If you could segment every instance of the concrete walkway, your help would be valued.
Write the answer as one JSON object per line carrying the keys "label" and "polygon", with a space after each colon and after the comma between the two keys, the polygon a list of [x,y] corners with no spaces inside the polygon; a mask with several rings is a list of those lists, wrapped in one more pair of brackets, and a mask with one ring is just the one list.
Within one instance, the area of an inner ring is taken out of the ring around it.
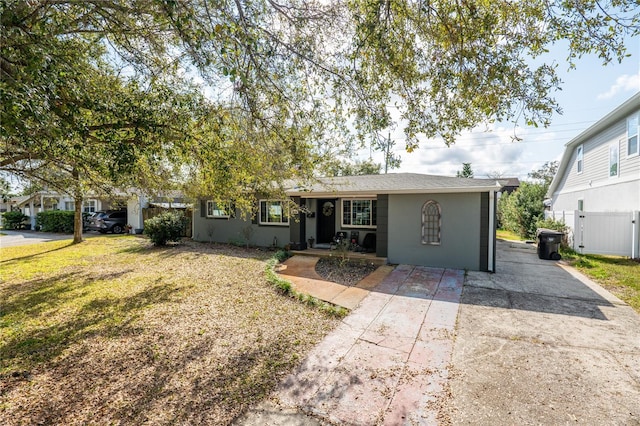
{"label": "concrete walkway", "polygon": [[496,274],[469,272],[463,294],[453,358],[453,374],[449,383],[452,391],[451,420],[453,424],[493,425],[498,424],[528,425],[537,424],[640,425],[640,316],[627,305],[576,271],[557,262],[537,259],[534,247],[514,242],[499,242]]}
{"label": "concrete walkway", "polygon": [[326,281],[319,275],[315,272],[315,266],[319,259],[318,257],[302,256],[294,256],[286,260],[279,271],[280,275],[292,283],[295,290],[299,292],[313,296],[321,300],[352,310],[356,308],[360,303],[369,293],[373,289],[386,278],[385,277],[395,268],[393,266],[385,265],[378,267],[374,272],[370,274],[354,286],[348,286]]}
{"label": "concrete walkway", "polygon": [[250,411],[236,423],[242,425],[301,425],[333,423],[361,425],[384,424],[435,424],[441,399],[445,399],[445,386],[448,376],[448,368],[453,346],[453,336],[464,277],[463,271],[400,265],[395,268],[383,267],[369,281],[361,282],[357,288],[337,287],[320,280],[309,266],[294,261],[288,262],[286,271],[298,291],[307,290],[316,296],[331,301],[346,301],[343,306],[357,306],[353,312],[315,348],[295,371],[282,382],[271,400]]}

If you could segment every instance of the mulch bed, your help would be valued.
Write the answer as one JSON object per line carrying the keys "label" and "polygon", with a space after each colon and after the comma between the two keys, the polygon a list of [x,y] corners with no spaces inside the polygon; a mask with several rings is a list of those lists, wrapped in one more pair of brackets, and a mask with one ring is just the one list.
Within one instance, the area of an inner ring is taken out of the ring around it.
{"label": "mulch bed", "polygon": [[335,257],[328,258],[320,258],[316,265],[316,272],[325,280],[348,286],[354,286],[365,277],[377,269],[377,266],[365,261],[359,261],[345,260]]}

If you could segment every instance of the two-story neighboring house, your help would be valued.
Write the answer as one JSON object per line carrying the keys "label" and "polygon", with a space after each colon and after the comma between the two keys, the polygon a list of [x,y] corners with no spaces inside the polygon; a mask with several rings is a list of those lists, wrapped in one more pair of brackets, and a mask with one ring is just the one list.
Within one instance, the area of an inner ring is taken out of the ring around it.
{"label": "two-story neighboring house", "polygon": [[639,258],[640,164],[640,96],[639,92],[572,140],[568,142],[557,172],[546,195],[551,199],[549,216],[565,222],[571,229],[574,249],[584,253],[611,254]]}

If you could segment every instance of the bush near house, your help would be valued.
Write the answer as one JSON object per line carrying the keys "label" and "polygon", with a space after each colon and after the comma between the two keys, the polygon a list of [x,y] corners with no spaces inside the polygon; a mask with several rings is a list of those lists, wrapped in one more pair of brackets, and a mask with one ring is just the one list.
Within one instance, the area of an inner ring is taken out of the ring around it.
{"label": "bush near house", "polygon": [[498,209],[500,224],[502,228],[511,231],[524,238],[535,238],[536,229],[538,228],[538,222],[544,220],[544,206],[543,202],[546,190],[546,186],[541,184],[523,182],[517,190],[510,194],[506,194],[501,197],[498,205]]}
{"label": "bush near house", "polygon": [[2,214],[3,216],[3,223],[4,229],[10,230],[21,229],[23,225],[27,223],[29,217],[25,215],[20,211],[10,211]]}
{"label": "bush near house", "polygon": [[144,234],[148,235],[155,246],[162,246],[171,241],[180,241],[182,235],[187,224],[188,220],[181,211],[170,211],[159,215],[149,219],[144,222]]}
{"label": "bush near house", "polygon": [[553,230],[564,233],[562,240],[561,245],[562,248],[568,248],[569,246],[568,238],[569,232],[569,228],[563,222],[559,221],[549,218],[543,220],[539,220],[536,224],[536,228],[543,228]]}
{"label": "bush near house", "polygon": [[38,213],[36,217],[36,225],[41,231],[46,232],[73,233],[74,229],[74,212],[72,211],[52,210],[54,211],[46,211]]}

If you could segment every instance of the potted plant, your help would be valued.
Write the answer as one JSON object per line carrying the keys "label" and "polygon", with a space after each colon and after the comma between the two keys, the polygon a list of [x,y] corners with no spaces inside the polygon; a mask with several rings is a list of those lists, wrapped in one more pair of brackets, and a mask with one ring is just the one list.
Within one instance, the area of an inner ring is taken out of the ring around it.
{"label": "potted plant", "polygon": [[309,239],[308,237],[308,242],[309,248],[313,248],[313,243],[314,245],[315,240],[313,236],[312,235]]}

